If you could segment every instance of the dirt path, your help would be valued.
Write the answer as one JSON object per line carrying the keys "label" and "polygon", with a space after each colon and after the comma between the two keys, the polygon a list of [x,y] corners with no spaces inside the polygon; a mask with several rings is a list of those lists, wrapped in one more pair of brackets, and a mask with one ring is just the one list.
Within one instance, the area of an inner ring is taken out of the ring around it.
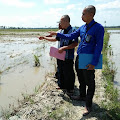
{"label": "dirt path", "polygon": [[[104,90],[102,77],[101,70],[96,70],[96,88],[95,95],[93,101],[93,110],[87,117],[83,117],[82,114],[84,111],[84,109],[85,103],[83,102],[73,100],[73,101],[61,90],[56,90],[57,85],[56,83],[56,79],[52,78],[53,77],[48,76],[45,82],[45,83],[36,94],[29,96],[25,96],[23,101],[20,102],[18,108],[14,109],[15,112],[12,113],[12,117],[9,118],[9,120],[105,120],[105,119],[107,120],[107,116],[105,110],[100,107],[100,104],[101,102],[104,98]],[[75,93],[78,94],[78,86],[79,84],[76,79],[76,86]]]}

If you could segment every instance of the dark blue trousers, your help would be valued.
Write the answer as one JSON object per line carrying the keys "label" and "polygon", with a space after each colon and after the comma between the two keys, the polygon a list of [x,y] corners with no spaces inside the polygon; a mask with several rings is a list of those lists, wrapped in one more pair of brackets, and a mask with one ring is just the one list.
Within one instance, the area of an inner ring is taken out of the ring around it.
{"label": "dark blue trousers", "polygon": [[58,86],[62,89],[73,90],[74,88],[75,79],[75,75],[73,67],[74,62],[72,61],[74,60],[65,59],[65,61],[64,61],[57,59],[58,69]]}

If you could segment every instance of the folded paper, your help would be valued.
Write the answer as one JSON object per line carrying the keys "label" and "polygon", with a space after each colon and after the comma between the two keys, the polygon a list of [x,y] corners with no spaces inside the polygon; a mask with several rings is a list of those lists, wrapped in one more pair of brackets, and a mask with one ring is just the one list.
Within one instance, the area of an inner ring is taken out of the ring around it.
{"label": "folded paper", "polygon": [[64,51],[61,53],[59,53],[57,48],[53,47],[50,47],[50,56],[54,57],[61,60],[65,60],[66,51]]}

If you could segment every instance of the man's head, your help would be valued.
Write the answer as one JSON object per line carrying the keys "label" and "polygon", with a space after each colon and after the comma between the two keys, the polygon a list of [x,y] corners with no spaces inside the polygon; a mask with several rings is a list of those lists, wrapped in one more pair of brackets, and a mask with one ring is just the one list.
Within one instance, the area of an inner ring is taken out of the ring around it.
{"label": "man's head", "polygon": [[69,27],[70,23],[70,17],[67,15],[63,15],[60,20],[60,24],[62,28],[63,29],[67,29],[65,28]]}
{"label": "man's head", "polygon": [[82,13],[82,20],[88,24],[92,21],[96,12],[96,8],[92,5],[88,5],[90,6],[85,7]]}
{"label": "man's head", "polygon": [[63,29],[62,28],[60,24],[59,22],[58,27],[59,29]]}

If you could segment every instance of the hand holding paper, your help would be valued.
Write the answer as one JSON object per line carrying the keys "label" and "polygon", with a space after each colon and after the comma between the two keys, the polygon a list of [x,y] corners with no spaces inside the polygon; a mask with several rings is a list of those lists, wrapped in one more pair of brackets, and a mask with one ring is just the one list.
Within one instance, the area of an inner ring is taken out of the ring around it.
{"label": "hand holding paper", "polygon": [[57,48],[53,47],[51,47],[50,50],[50,56],[54,57],[61,60],[65,60],[66,51],[64,51],[61,53],[59,53]]}

